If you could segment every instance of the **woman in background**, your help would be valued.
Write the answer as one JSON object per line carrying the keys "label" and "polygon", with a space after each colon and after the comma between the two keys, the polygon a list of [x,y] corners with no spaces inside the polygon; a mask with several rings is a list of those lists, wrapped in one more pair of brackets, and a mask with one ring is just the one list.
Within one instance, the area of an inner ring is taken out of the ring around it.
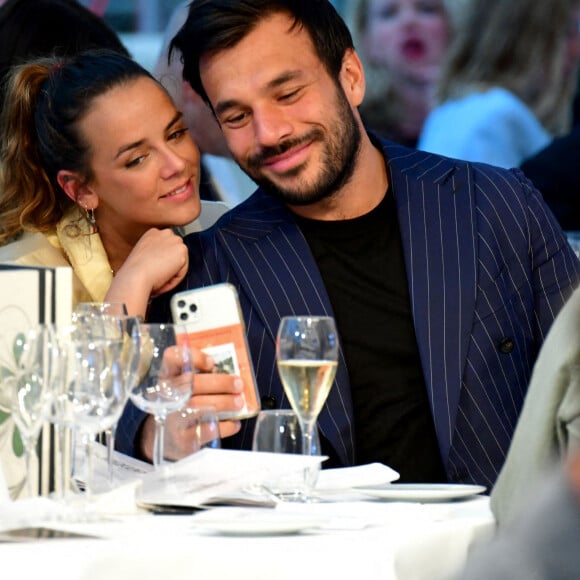
{"label": "woman in background", "polygon": [[434,104],[434,95],[442,61],[459,20],[459,8],[463,0],[350,0],[346,17],[358,53],[365,66],[367,85],[365,98],[359,109],[367,127],[384,137],[411,146],[415,146],[425,119]]}
{"label": "woman in background", "polygon": [[449,49],[448,58],[442,72],[438,92],[439,105],[431,112],[425,123],[418,145],[420,149],[467,160],[485,162],[504,167],[514,167],[544,147],[556,135],[566,132],[570,127],[571,105],[576,83],[576,72],[579,55],[577,0],[554,0],[550,2],[530,2],[526,0],[470,0],[465,7],[463,25],[459,28]]}
{"label": "woman in background", "polygon": [[[103,19],[92,12],[76,0],[7,0],[0,8],[0,87],[4,86],[4,82],[12,66],[20,64],[30,59],[45,56],[71,56],[88,49],[106,48],[128,56],[130,55],[118,36]],[[0,111],[2,98],[0,91]]]}

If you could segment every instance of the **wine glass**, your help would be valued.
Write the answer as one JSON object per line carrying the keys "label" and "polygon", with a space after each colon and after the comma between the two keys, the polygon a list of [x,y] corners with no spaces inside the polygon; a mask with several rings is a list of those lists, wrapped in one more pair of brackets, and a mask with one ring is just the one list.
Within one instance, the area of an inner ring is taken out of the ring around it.
{"label": "wine glass", "polygon": [[81,438],[84,451],[85,508],[90,504],[92,492],[92,441],[98,433],[109,428],[118,420],[120,407],[124,406],[126,400],[125,379],[122,361],[122,353],[124,345],[124,337],[121,330],[107,329],[105,333],[97,332],[91,327],[76,325],[62,331],[61,346],[68,352],[67,361],[67,371],[65,375],[65,386],[66,396],[74,429]]}
{"label": "wine glass", "polygon": [[99,317],[103,315],[118,316],[126,316],[128,313],[125,303],[119,302],[78,302],[75,306],[72,313],[72,322],[75,324],[94,317]]}
{"label": "wine glass", "polygon": [[51,324],[40,324],[9,337],[3,337],[1,358],[2,362],[0,371],[4,385],[10,393],[10,408],[13,420],[20,433],[24,447],[26,470],[27,494],[33,496],[38,494],[38,489],[34,486],[32,474],[32,459],[50,401],[50,392],[55,367],[54,330]]}
{"label": "wine glass", "polygon": [[[314,429],[312,448],[305,452],[303,445],[304,441],[298,417],[292,409],[272,409],[260,411],[255,424],[252,442],[252,451],[261,452],[320,455],[320,444],[316,425]],[[269,478],[259,486],[283,501],[303,501],[309,497],[316,484],[320,469],[320,465],[285,474],[279,477]]]}
{"label": "wine glass", "polygon": [[304,454],[312,454],[317,418],[327,398],[336,373],[338,361],[338,340],[334,318],[326,316],[290,316],[282,318],[278,330],[276,344],[276,354],[278,369],[285,393],[299,420],[302,432]]}
{"label": "wine glass", "polygon": [[[54,347],[56,351],[56,362],[49,404],[46,410],[46,418],[54,427],[55,460],[54,469],[54,476],[55,488],[53,498],[67,502],[69,496],[73,491],[71,484],[71,475],[72,471],[71,459],[72,434],[74,426],[72,410],[67,393],[67,378],[69,349],[68,342],[70,338],[67,331],[70,327],[65,327],[65,331],[55,326],[55,334]],[[63,341],[63,336],[67,337]]]}
{"label": "wine glass", "polygon": [[194,367],[185,329],[176,324],[159,324],[145,323],[140,325],[140,355],[138,375],[129,393],[131,401],[140,409],[154,416],[155,424],[153,463],[156,468],[162,466],[164,459],[164,432],[167,415],[184,407],[192,394]]}
{"label": "wine glass", "polygon": [[203,406],[185,406],[179,412],[171,414],[167,420],[172,422],[174,435],[171,441],[165,440],[165,458],[180,459],[205,448],[221,449],[221,438],[219,430],[219,418],[215,407],[210,405]]}
{"label": "wine glass", "polygon": [[108,482],[112,488],[114,484],[114,456],[116,429],[118,421],[128,397],[131,379],[134,375],[135,365],[138,349],[134,343],[138,338],[138,333],[134,334],[132,330],[141,321],[140,317],[128,317],[126,305],[121,302],[82,302],[76,304],[72,315],[73,323],[79,325],[83,328],[91,331],[93,335],[111,335],[120,332],[124,339],[125,345],[122,350],[120,363],[126,371],[125,376],[127,382],[126,387],[126,399],[119,407],[118,417],[104,433],[107,449]]}

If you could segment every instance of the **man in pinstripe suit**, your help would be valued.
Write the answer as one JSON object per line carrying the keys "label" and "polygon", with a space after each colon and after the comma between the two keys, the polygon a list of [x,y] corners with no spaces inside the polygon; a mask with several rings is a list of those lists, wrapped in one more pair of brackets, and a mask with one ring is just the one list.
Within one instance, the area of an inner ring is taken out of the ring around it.
{"label": "man in pinstripe suit", "polygon": [[[318,421],[324,449],[330,456],[329,464],[347,465],[381,460],[399,471],[403,481],[475,482],[492,486],[505,457],[539,347],[553,319],[578,281],[580,265],[539,194],[521,173],[443,158],[380,141],[365,132],[357,108],[364,96],[364,73],[345,24],[326,0],[198,0],[192,4],[188,20],[172,42],[184,58],[184,76],[212,107],[235,159],[260,187],[253,196],[225,215],[213,229],[185,239],[190,251],[190,271],[178,290],[227,281],[238,287],[263,406],[288,406],[276,370],[274,340],[280,317],[294,313],[331,314],[337,319],[342,349],[337,378]],[[224,440],[227,446],[250,448],[253,421],[226,426],[237,434]],[[213,400],[219,408],[236,406],[235,393],[196,392],[193,399]],[[121,431],[130,449],[141,418],[128,408]],[[154,304],[153,317],[168,318],[168,296]]]}

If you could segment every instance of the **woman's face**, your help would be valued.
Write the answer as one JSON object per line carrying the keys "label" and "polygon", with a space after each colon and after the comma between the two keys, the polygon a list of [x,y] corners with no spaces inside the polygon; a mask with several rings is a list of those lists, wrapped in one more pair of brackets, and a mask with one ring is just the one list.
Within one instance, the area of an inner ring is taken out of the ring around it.
{"label": "woman's face", "polygon": [[90,182],[82,188],[78,201],[81,206],[94,209],[99,229],[109,230],[113,228],[127,237],[138,237],[148,228],[185,225],[197,217],[200,211],[199,189],[200,155],[184,123],[182,116],[164,90],[150,78],[142,77],[119,86],[98,97],[80,123],[80,130],[90,149],[89,157],[93,176]]}
{"label": "woman's face", "polygon": [[436,78],[441,62],[450,40],[450,26],[441,0],[368,0],[367,27],[364,46],[369,62],[387,69],[394,79],[410,79],[431,81]]}

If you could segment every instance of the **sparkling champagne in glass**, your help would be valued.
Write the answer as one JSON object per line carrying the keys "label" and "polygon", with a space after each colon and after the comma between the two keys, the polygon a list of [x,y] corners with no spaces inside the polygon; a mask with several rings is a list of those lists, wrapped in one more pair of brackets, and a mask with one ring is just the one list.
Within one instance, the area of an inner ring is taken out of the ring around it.
{"label": "sparkling champagne in glass", "polygon": [[283,318],[279,326],[276,345],[277,364],[283,386],[292,407],[299,419],[304,442],[303,454],[311,454],[317,418],[327,398],[336,374],[338,357],[338,341],[334,319],[326,316],[295,316]]}

